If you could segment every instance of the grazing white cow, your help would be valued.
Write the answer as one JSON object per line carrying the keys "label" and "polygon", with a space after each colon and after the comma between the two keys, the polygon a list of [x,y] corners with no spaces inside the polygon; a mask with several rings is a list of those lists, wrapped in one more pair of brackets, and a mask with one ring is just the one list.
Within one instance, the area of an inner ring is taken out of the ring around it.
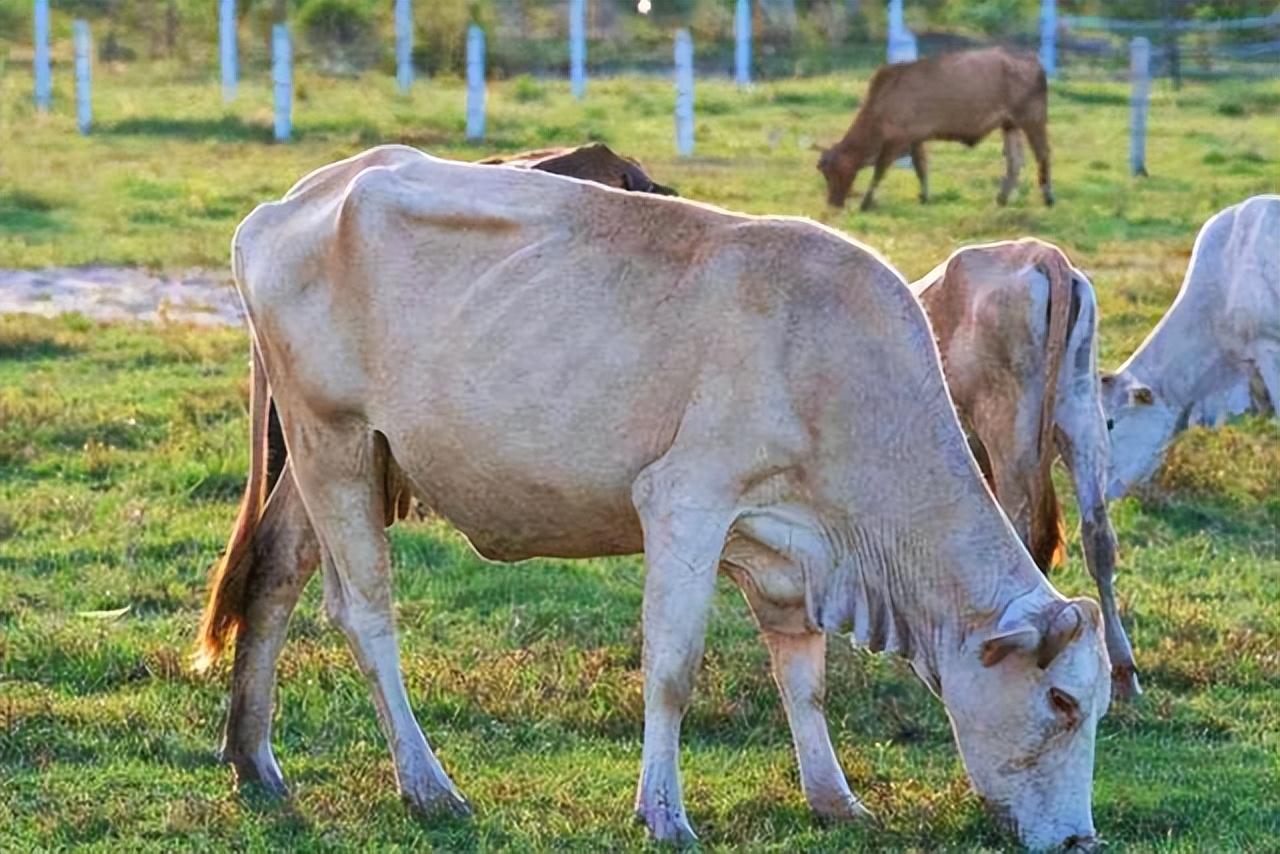
{"label": "grazing white cow", "polygon": [[1153,475],[1173,437],[1190,425],[1218,425],[1227,418],[1248,412],[1275,413],[1280,409],[1280,195],[1260,195],[1223,210],[1206,222],[1197,236],[1186,275],[1174,303],[1146,339],[1115,374],[1103,375],[1104,406],[1114,425],[1111,435],[1111,472],[1107,497],[1118,498]]}
{"label": "grazing white cow", "polygon": [[[275,663],[298,592],[323,554],[326,605],[369,681],[406,802],[421,813],[469,810],[415,722],[399,667],[384,526],[412,494],[452,523],[489,559],[644,553],[644,744],[635,811],[660,840],[692,840],[677,768],[680,728],[703,649],[708,610],[719,569],[740,585],[762,630],[789,718],[807,800],[821,814],[848,819],[866,814],[838,766],[822,712],[826,632],[904,656],[947,707],[964,764],[979,795],[1029,846],[1092,845],[1091,785],[1096,727],[1110,700],[1101,613],[1092,599],[1064,599],[1047,583],[986,489],[950,403],[928,322],[899,275],[868,249],[810,221],[742,216],[690,202],[627,193],[539,172],[454,163],[401,147],[383,147],[311,173],[277,203],[261,205],[240,225],[233,243],[234,271],[253,329],[251,478],[228,550],[215,572],[202,640],[205,663],[238,636],[224,755],[240,776],[285,790],[269,741]],[[266,432],[274,400],[289,453],[278,484],[267,500]]]}
{"label": "grazing white cow", "polygon": [[1117,546],[1104,497],[1108,444],[1097,366],[1097,311],[1093,286],[1057,247],[1031,238],[962,248],[911,287],[925,308],[937,337],[949,390],[979,462],[996,497],[1041,569],[1046,571],[1063,558],[1062,516],[1051,476],[1052,463],[1061,453],[1075,485],[1086,563],[1097,585],[1105,622],[1114,698],[1127,699],[1140,692],[1131,649],[1112,589]]}

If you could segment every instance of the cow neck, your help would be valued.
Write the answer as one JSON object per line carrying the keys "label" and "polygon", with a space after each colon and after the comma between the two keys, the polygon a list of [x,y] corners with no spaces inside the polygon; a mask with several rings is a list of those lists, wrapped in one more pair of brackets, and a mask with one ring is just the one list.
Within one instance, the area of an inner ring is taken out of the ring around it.
{"label": "cow neck", "polygon": [[1193,344],[1204,337],[1205,312],[1195,294],[1203,289],[1194,288],[1189,274],[1169,310],[1140,346],[1120,368],[1121,372],[1133,377],[1151,389],[1159,400],[1176,413],[1183,413],[1192,406],[1206,377],[1220,367],[1217,358],[1208,360]]}
{"label": "cow neck", "polygon": [[[910,529],[890,520],[853,525],[843,536],[833,537],[838,557],[832,577],[811,603],[812,620],[825,631],[847,635],[854,644],[872,651],[898,654],[908,659],[920,678],[937,694],[941,685],[940,663],[957,654],[972,631],[990,628],[1014,601],[1030,596],[1047,601],[1055,596],[1018,541],[1015,532],[987,497],[991,507],[976,507],[981,518],[970,519],[961,538],[947,554],[940,553],[938,532],[925,527]],[[999,566],[1008,567],[1003,573],[992,569]]]}

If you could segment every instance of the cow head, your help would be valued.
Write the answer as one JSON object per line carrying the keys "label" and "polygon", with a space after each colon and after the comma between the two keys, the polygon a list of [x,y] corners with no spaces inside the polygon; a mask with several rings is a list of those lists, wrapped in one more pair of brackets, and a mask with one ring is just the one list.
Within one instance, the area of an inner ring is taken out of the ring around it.
{"label": "cow head", "polygon": [[1127,372],[1123,371],[1116,374],[1103,374],[1101,378],[1103,405],[1110,428],[1110,471],[1107,490],[1107,498],[1120,498],[1136,484],[1147,480],[1158,466],[1164,449],[1176,431],[1178,415],[1155,391]]}
{"label": "cow head", "polygon": [[1096,725],[1110,704],[1110,665],[1104,644],[1100,609],[1091,599],[1050,600],[1031,612],[1020,608],[1017,599],[993,628],[977,633],[942,678],[941,691],[962,757],[974,788],[996,818],[1016,833],[1024,845],[1037,850],[1064,847],[1070,850],[1089,849],[1097,845],[1091,810],[1091,797]]}
{"label": "cow head", "polygon": [[862,165],[861,160],[854,154],[837,145],[821,151],[817,167],[826,180],[828,193],[827,198],[828,204],[834,207],[843,207],[848,196],[852,189],[855,178]]}

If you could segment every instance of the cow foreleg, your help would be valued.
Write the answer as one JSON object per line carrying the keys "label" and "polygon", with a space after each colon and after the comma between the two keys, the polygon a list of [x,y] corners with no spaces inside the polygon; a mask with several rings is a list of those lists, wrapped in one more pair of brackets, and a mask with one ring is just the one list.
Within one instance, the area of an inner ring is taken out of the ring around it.
{"label": "cow foreleg", "polygon": [[660,462],[642,474],[632,493],[644,530],[646,571],[643,612],[644,645],[643,656],[645,716],[642,767],[635,804],[636,816],[658,840],[687,844],[697,840],[684,809],[678,766],[680,730],[703,651],[708,614],[716,580],[719,560],[732,519],[732,508],[720,499],[691,491],[693,477],[682,478]]}
{"label": "cow foreleg", "polygon": [[411,810],[423,815],[446,813],[468,815],[471,809],[443,769],[414,718],[401,673],[392,604],[389,547],[385,531],[385,445],[380,438],[362,429],[315,429],[312,435],[291,436],[290,446],[311,449],[296,461],[295,477],[324,550],[325,605],[331,618],[345,633],[357,663],[370,684],[381,727],[392,749],[399,791]]}
{"label": "cow foreleg", "polygon": [[255,535],[254,550],[255,567],[249,585],[243,626],[237,634],[228,713],[220,758],[233,766],[239,783],[256,782],[277,796],[287,795],[286,785],[272,751],[271,732],[277,659],[286,639],[289,620],[300,595],[320,561],[320,547],[294,483],[291,465],[287,466],[267,504]]}
{"label": "cow foreleg", "polygon": [[1004,206],[1007,202],[1010,195],[1018,187],[1020,176],[1020,171],[1023,164],[1023,151],[1019,131],[1016,127],[1010,126],[1003,129],[1004,154],[1006,166],[1006,172],[1001,184],[996,200],[998,205]]}
{"label": "cow foreleg", "polygon": [[843,820],[870,818],[871,814],[851,791],[835,754],[824,713],[826,664],[825,660],[826,636],[822,632],[793,635],[766,630],[763,637],[771,655],[773,674],[783,699],[794,742],[804,794],[812,810],[824,818]]}
{"label": "cow foreleg", "polygon": [[870,210],[875,206],[874,195],[876,189],[895,158],[894,149],[886,143],[881,148],[876,161],[872,178],[860,206],[860,210],[865,212]]}

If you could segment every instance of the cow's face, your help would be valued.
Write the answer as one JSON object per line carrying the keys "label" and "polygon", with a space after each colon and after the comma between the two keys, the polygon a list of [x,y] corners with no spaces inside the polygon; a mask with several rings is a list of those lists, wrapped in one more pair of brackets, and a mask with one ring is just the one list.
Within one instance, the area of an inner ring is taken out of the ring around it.
{"label": "cow's face", "polygon": [[1026,615],[1001,625],[964,652],[955,673],[943,673],[942,694],[968,774],[978,795],[999,821],[1016,833],[1024,845],[1036,850],[1063,848],[1091,850],[1097,842],[1090,808],[1096,727],[1110,703],[1110,665],[1102,636],[1100,608],[1090,599],[1052,602],[1043,612]]}
{"label": "cow's face", "polygon": [[816,168],[823,174],[827,184],[828,196],[828,204],[834,207],[843,207],[852,187],[860,166],[852,155],[833,147],[822,151]]}
{"label": "cow's face", "polygon": [[1159,464],[1162,453],[1175,431],[1177,416],[1153,390],[1127,373],[1101,375],[1103,405],[1110,430],[1110,470],[1107,489],[1107,498],[1120,498],[1135,485],[1149,479]]}

